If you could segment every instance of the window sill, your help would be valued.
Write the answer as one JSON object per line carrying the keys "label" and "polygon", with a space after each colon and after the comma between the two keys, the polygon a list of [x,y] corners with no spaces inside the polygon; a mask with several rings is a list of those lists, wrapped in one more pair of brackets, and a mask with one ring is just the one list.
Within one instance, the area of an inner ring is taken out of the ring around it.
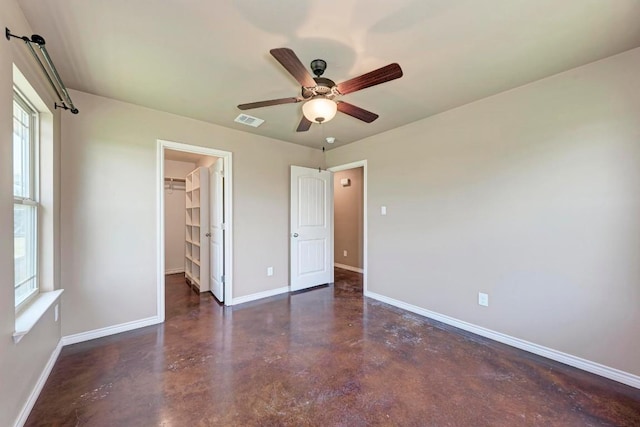
{"label": "window sill", "polygon": [[18,343],[26,334],[28,334],[35,325],[49,308],[57,301],[64,290],[58,290],[47,292],[42,292],[37,296],[22,310],[18,313],[16,313],[15,326],[15,331],[13,334],[14,343]]}

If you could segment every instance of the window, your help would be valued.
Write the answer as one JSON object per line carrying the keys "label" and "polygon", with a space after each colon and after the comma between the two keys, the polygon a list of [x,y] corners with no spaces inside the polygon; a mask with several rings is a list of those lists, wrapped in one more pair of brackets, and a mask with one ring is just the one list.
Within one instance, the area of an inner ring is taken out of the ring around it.
{"label": "window", "polygon": [[14,206],[14,280],[15,306],[18,307],[26,302],[34,295],[38,293],[38,213],[37,158],[38,117],[36,111],[19,93],[15,91],[13,103],[13,184]]}

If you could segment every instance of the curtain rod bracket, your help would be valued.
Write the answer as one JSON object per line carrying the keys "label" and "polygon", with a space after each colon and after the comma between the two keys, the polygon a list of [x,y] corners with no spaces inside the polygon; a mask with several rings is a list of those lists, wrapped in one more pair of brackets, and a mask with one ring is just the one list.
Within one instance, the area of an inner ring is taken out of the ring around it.
{"label": "curtain rod bracket", "polygon": [[70,112],[74,114],[78,114],[79,112],[80,111],[76,108],[71,108],[64,104],[65,103],[58,104],[57,102],[53,104],[55,109],[61,108],[59,109],[69,110]]}
{"label": "curtain rod bracket", "polygon": [[11,38],[16,38],[22,40],[26,42],[30,42],[30,40],[28,37],[24,36],[19,36],[12,34],[9,28],[7,26],[5,29],[5,35],[7,40],[11,40]]}

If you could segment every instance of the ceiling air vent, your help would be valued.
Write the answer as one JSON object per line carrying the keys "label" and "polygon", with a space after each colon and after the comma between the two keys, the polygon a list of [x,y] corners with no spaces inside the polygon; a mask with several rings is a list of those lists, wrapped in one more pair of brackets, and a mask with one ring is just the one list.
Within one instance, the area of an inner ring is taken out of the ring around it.
{"label": "ceiling air vent", "polygon": [[254,127],[257,127],[264,123],[264,120],[249,115],[243,114],[241,114],[237,117],[236,117],[234,121],[242,124]]}

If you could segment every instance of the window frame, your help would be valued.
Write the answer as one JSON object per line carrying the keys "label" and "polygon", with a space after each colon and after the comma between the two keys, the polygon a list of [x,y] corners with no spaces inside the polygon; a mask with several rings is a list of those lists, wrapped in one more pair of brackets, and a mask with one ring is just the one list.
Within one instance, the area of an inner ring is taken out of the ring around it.
{"label": "window frame", "polygon": [[[14,304],[16,312],[18,312],[29,304],[40,292],[40,238],[41,230],[40,221],[39,184],[39,135],[40,137],[39,124],[40,120],[38,111],[23,93],[15,86],[13,88],[13,102],[15,102],[29,115],[29,141],[28,154],[29,152],[28,173],[29,185],[27,197],[17,196],[13,193],[13,199],[14,211],[16,205],[30,206],[34,208],[34,217],[33,258],[33,275],[16,285],[14,278]],[[28,296],[15,305],[15,295],[16,289],[27,281],[33,279],[35,286]],[[15,263],[14,265],[14,276],[15,274]]]}

